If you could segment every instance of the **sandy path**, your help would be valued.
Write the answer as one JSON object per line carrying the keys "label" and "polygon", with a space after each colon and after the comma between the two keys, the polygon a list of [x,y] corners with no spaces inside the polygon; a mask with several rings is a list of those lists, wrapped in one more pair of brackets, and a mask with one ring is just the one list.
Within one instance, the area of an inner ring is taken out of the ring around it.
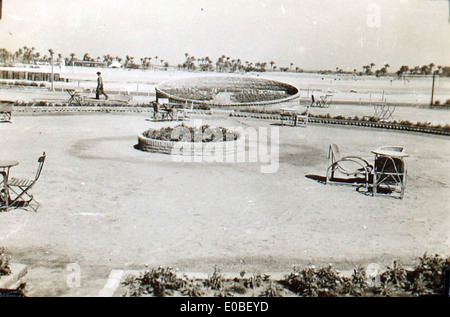
{"label": "sandy path", "polygon": [[[348,127],[333,127],[310,125],[307,129],[286,127],[280,128],[280,166],[275,174],[260,174],[261,163],[175,163],[170,156],[140,152],[133,147],[137,142],[137,135],[149,127],[164,125],[147,121],[145,115],[121,115],[106,114],[66,116],[16,116],[13,124],[0,124],[0,159],[16,159],[21,163],[11,171],[13,175],[31,176],[35,171],[37,157],[45,150],[48,156],[42,177],[34,189],[35,195],[42,205],[37,214],[19,209],[0,214],[0,245],[5,246],[15,261],[30,265],[28,288],[30,295],[88,296],[97,294],[102,287],[111,269],[142,268],[145,263],[151,266],[168,265],[187,271],[212,272],[214,264],[225,271],[290,272],[293,265],[333,263],[342,269],[374,262],[384,265],[396,258],[407,264],[425,252],[445,254],[449,249],[449,205],[448,192],[450,177],[447,166],[450,150],[448,138],[417,134]],[[372,161],[370,151],[381,145],[396,144],[404,146],[410,155],[406,161],[409,179],[404,200],[366,196],[349,187],[323,185],[305,176],[309,174],[324,175],[327,167],[327,149],[330,142],[339,144],[343,153],[363,156]],[[270,122],[221,118],[203,117],[209,125],[270,127]],[[66,284],[68,262],[80,264],[82,280],[81,288],[69,288]]]}

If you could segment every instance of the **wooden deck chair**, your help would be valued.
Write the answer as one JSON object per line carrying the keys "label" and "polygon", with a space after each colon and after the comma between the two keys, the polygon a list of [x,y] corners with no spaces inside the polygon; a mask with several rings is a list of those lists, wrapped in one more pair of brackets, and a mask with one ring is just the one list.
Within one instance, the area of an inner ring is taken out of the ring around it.
{"label": "wooden deck chair", "polygon": [[403,147],[393,146],[383,146],[371,152],[375,153],[375,161],[373,173],[373,180],[372,189],[373,195],[382,194],[387,194],[401,199],[403,198],[406,186],[407,172],[403,158],[409,155],[404,151]]}
{"label": "wooden deck chair", "polygon": [[153,107],[153,120],[156,121],[160,119],[162,119],[162,114],[160,110],[159,103],[155,101],[152,101],[151,104]]}
{"label": "wooden deck chair", "polygon": [[29,206],[32,210],[36,212],[40,205],[29,192],[38,180],[40,176],[46,157],[45,151],[42,156],[39,157],[38,162],[38,168],[34,179],[14,178],[13,176],[8,182],[8,188],[17,196],[11,200],[10,207],[16,208]]}
{"label": "wooden deck chair", "polygon": [[342,157],[339,147],[335,144],[330,144],[328,154],[329,164],[326,175],[326,184],[332,184],[349,185],[368,188],[371,174],[373,167],[363,158],[356,156],[346,156]]}

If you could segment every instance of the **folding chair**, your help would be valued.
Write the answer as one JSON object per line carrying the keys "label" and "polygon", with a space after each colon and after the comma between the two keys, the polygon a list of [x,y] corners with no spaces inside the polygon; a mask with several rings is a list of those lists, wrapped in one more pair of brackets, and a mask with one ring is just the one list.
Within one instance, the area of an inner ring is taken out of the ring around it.
{"label": "folding chair", "polygon": [[375,161],[373,175],[372,192],[374,196],[383,193],[402,199],[403,198],[406,185],[406,180],[407,172],[403,158],[409,155],[404,151],[403,147],[397,146],[383,146],[371,152],[375,154]]}
{"label": "folding chair", "polygon": [[46,154],[44,151],[43,154],[38,160],[38,168],[34,179],[28,179],[16,178],[12,177],[8,182],[8,188],[17,196],[9,203],[10,207],[16,208],[29,206],[32,210],[36,212],[40,205],[29,192],[35,184],[39,178],[46,158]]}
{"label": "folding chair", "polygon": [[357,156],[348,156],[342,157],[339,148],[336,144],[330,144],[328,154],[329,164],[326,175],[326,184],[332,184],[349,185],[368,188],[371,173],[374,167],[368,163],[365,159]]}
{"label": "folding chair", "polygon": [[320,101],[317,103],[319,107],[326,108],[328,108],[330,106],[332,99],[333,95],[329,94],[324,95],[326,96],[318,96],[320,97]]}
{"label": "folding chair", "polygon": [[374,118],[380,121],[386,121],[392,118],[393,114],[395,110],[395,105],[391,107],[385,100],[384,103],[380,104],[374,104]]}
{"label": "folding chair", "polygon": [[70,105],[76,104],[74,105],[82,106],[84,102],[84,96],[82,95],[82,91],[78,89],[66,89],[66,90],[70,97],[69,98],[67,101],[67,104]]}

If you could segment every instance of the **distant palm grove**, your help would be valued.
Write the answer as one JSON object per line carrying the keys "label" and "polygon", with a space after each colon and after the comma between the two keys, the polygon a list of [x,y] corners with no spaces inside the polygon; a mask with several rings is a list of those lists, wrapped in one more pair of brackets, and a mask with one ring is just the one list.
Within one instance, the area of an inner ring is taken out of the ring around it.
{"label": "distant palm grove", "polygon": [[0,66],[17,66],[21,64],[36,65],[63,65],[93,67],[121,67],[131,69],[166,69],[170,67],[185,71],[222,72],[226,73],[243,72],[261,72],[272,71],[310,73],[331,74],[345,74],[362,76],[365,75],[379,77],[389,75],[396,75],[400,77],[406,75],[430,75],[435,74],[441,76],[450,77],[450,67],[430,63],[426,65],[410,67],[406,65],[401,66],[398,70],[389,72],[390,64],[385,64],[378,68],[375,67],[375,63],[363,65],[361,70],[346,71],[339,67],[332,70],[305,70],[291,63],[286,67],[277,66],[276,62],[272,61],[268,62],[256,62],[244,61],[238,58],[232,58],[225,55],[219,56],[215,62],[209,57],[198,57],[192,56],[188,53],[184,54],[185,61],[181,64],[176,65],[171,65],[165,60],[157,55],[138,58],[128,55],[123,58],[119,56],[114,56],[109,54],[101,56],[91,57],[87,52],[81,57],[77,57],[75,53],[71,53],[68,57],[61,54],[56,54],[51,48],[43,54],[36,51],[34,47],[25,46],[12,53],[4,48],[0,48]]}

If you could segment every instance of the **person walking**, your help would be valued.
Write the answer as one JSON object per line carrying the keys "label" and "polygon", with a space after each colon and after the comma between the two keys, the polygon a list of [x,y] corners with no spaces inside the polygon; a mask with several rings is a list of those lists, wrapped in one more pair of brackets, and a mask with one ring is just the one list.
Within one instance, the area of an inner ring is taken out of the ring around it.
{"label": "person walking", "polygon": [[96,99],[100,99],[100,95],[104,95],[106,99],[107,100],[108,100],[108,96],[105,92],[104,90],[103,79],[101,75],[101,72],[97,72],[98,77],[97,80],[96,98]]}

